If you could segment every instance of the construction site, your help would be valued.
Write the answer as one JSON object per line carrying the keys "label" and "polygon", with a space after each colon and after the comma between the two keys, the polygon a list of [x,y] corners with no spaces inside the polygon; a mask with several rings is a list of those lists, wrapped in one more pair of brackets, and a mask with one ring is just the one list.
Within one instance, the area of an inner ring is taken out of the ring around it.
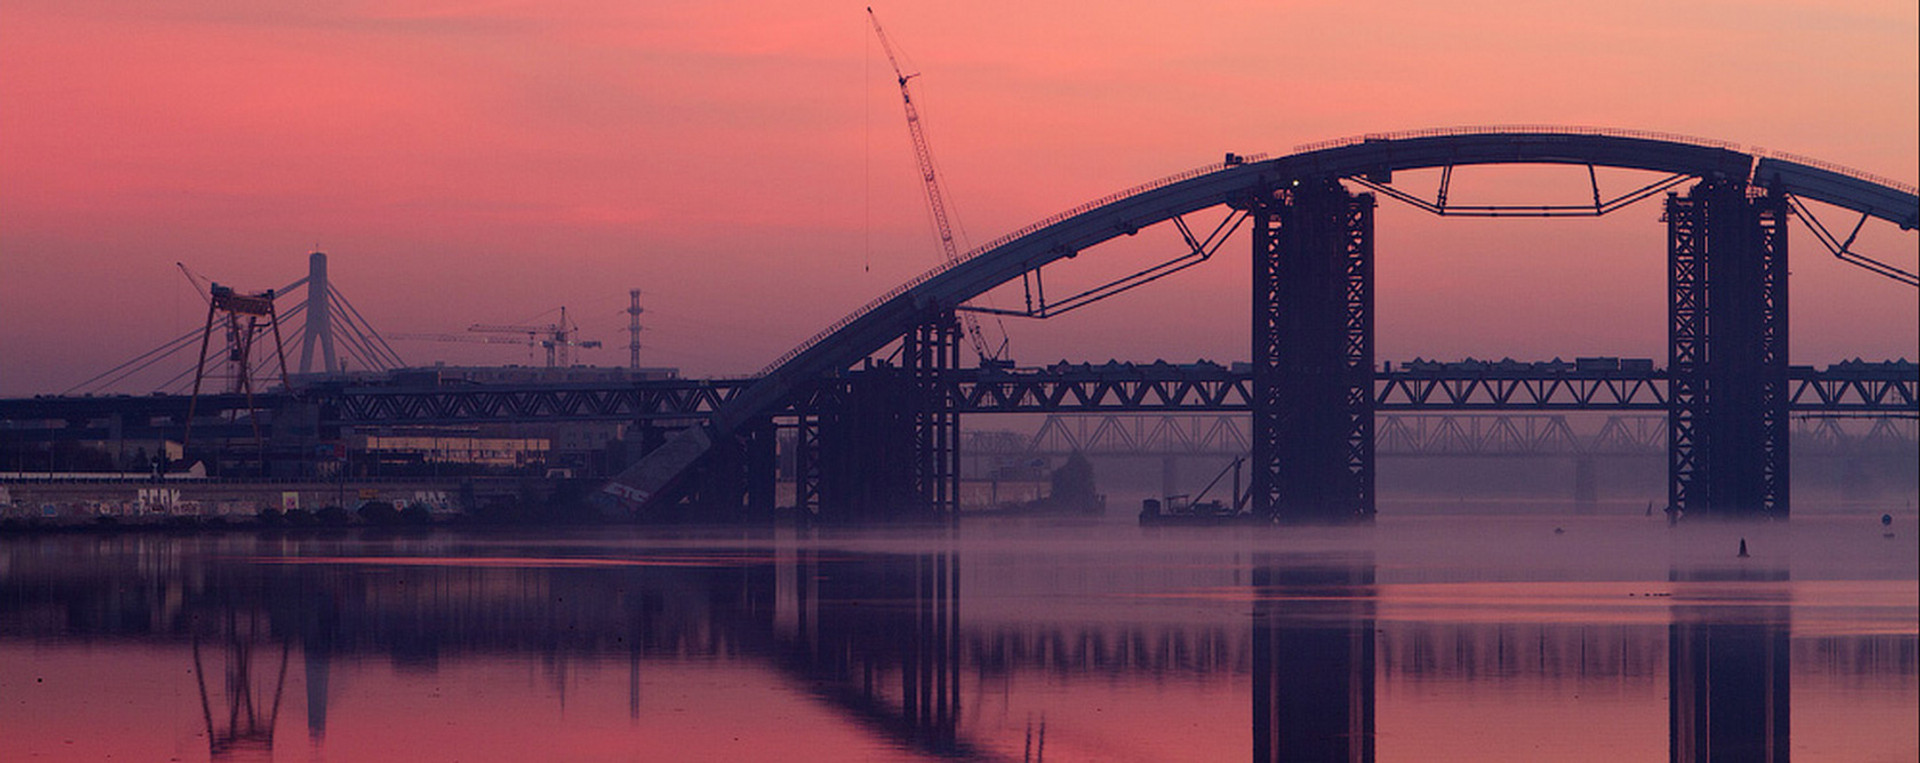
{"label": "construction site", "polygon": [[[245,514],[382,500],[448,511],[487,500],[550,493],[549,481],[604,475],[623,466],[628,425],[596,421],[484,423],[456,426],[322,426],[327,391],[357,388],[425,390],[462,387],[599,385],[677,380],[677,368],[641,366],[641,290],[629,291],[628,365],[605,368],[580,362],[580,351],[603,348],[600,340],[584,339],[563,306],[546,324],[471,324],[464,333],[380,333],[330,280],[327,254],[312,252],[305,276],[277,289],[250,291],[216,282],[178,264],[207,308],[203,325],[68,389],[59,399],[82,401],[106,417],[53,422],[8,415],[0,427],[8,435],[0,452],[0,505],[15,517],[55,515]],[[545,363],[490,366],[406,363],[394,342],[460,342],[519,348]],[[104,423],[101,439],[53,435],[53,429]],[[157,419],[142,408],[158,398],[186,405],[184,411]],[[150,395],[127,394],[126,389],[153,389]]]}
{"label": "construction site", "polygon": [[[1106,501],[1082,479],[1070,501],[1049,484],[1062,460],[1082,455],[1148,460],[1115,469],[1138,490],[1157,472],[1159,500],[1199,502],[1229,462],[1236,472],[1220,511],[1250,521],[1370,522],[1386,489],[1445,492],[1550,473],[1578,506],[1785,519],[1795,484],[1841,487],[1846,501],[1915,494],[1916,365],[1907,359],[1790,364],[1787,298],[1789,224],[1797,220],[1834,261],[1867,279],[1920,287],[1912,269],[1863,254],[1854,244],[1868,221],[1905,232],[1920,226],[1914,187],[1829,163],[1657,131],[1526,125],[1373,133],[1300,146],[1283,157],[1226,152],[1220,162],[1160,178],[1058,213],[981,245],[966,248],[931,148],[911,72],[869,8],[868,19],[897,86],[939,263],[826,326],[752,375],[684,379],[677,368],[642,365],[642,291],[628,291],[626,365],[585,363],[585,352],[614,349],[585,335],[564,306],[512,323],[470,322],[463,331],[381,333],[335,284],[324,252],[309,254],[307,274],[277,289],[243,290],[180,267],[207,308],[201,326],[52,397],[0,401],[0,505],[15,520],[208,511],[225,514],[374,502],[453,510],[591,498],[603,517],[765,521],[780,512],[844,522],[953,519],[962,510],[1089,509]],[[1643,202],[1664,204],[1666,357],[1394,361],[1375,356],[1375,208],[1384,201],[1435,216],[1535,219],[1601,217]],[[1016,364],[1004,318],[1051,320],[1208,263],[1232,240],[1250,246],[1251,333],[1245,360]],[[1593,202],[1468,204],[1447,196],[1456,169],[1511,165],[1566,166]],[[1157,264],[1050,296],[1043,272],[1164,221],[1179,241]],[[1386,459],[1547,459],[1556,469],[1491,470],[1485,480],[1406,482],[1419,468],[1376,469]],[[495,345],[527,352],[524,365],[409,363],[393,342]],[[1438,172],[1433,199],[1394,185],[1395,173]],[[257,484],[241,495],[196,497],[182,484]],[[978,414],[1007,414],[1024,432],[961,426]],[[1632,184],[1603,191],[1596,167],[1635,172]],[[1602,495],[1608,475],[1628,475],[1628,495]],[[1022,306],[999,308],[987,297],[1001,287]]]}

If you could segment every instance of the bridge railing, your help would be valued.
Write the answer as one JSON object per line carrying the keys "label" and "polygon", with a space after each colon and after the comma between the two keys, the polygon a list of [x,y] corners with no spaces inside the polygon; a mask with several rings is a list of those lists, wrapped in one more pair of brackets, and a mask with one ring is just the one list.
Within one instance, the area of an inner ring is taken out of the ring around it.
{"label": "bridge railing", "polygon": [[1895,180],[1838,164],[1814,158],[1782,151],[1770,151],[1754,147],[1751,151],[1756,157],[1768,157],[1813,167],[1856,179],[1889,187],[1906,193],[1920,195],[1920,186]]}
{"label": "bridge railing", "polygon": [[1294,146],[1295,154],[1360,144],[1370,140],[1393,140],[1483,134],[1523,134],[1534,133],[1564,135],[1612,137],[1647,139],[1740,151],[1743,146],[1732,142],[1682,134],[1658,131],[1585,126],[1508,124],[1441,127],[1371,133],[1330,139]]}
{"label": "bridge railing", "polygon": [[[854,321],[913,288],[957,266],[1018,239],[1065,220],[1129,197],[1238,165],[1222,162],[1188,170],[1131,187],[1085,203],[1027,225],[970,249],[957,260],[941,264],[892,289],[845,316],[777,358],[762,369],[761,374],[767,375]],[[1245,155],[1240,163],[1254,163],[1268,159],[1268,154]]]}
{"label": "bridge railing", "polygon": [[[968,261],[1042,229],[1123,199],[1234,166],[1223,162],[1196,168],[1121,190],[1032,223],[970,249],[956,260],[943,263],[884,293],[820,331],[766,365],[760,374],[768,375],[848,325],[908,291]],[[1487,134],[1542,134],[1628,138],[1659,141],[1745,152],[1739,143],[1661,131],[1584,126],[1511,124],[1456,126],[1361,134],[1295,146],[1296,154],[1361,144],[1373,140],[1393,140]],[[1773,156],[1911,192],[1912,186],[1826,162],[1775,152]],[[1244,156],[1239,163],[1253,163],[1268,160],[1267,153]],[[1763,155],[1755,149],[1750,156]]]}

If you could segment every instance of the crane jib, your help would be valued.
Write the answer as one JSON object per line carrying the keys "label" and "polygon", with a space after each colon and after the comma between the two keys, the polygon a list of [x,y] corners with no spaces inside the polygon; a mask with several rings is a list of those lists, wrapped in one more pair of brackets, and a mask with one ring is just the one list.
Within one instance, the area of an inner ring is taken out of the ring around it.
{"label": "crane jib", "polygon": [[[870,6],[868,12],[877,37],[896,76],[903,102],[907,122],[929,207],[934,220],[943,256],[948,264],[957,264],[962,259],[955,240],[943,190],[939,181],[922,121],[907,83],[919,73],[908,73],[903,70],[890,42]],[[988,340],[978,318],[972,313],[963,311],[958,314],[964,333],[983,364],[1000,360],[1001,351],[995,349]],[[1006,348],[1004,336],[1000,348]]]}

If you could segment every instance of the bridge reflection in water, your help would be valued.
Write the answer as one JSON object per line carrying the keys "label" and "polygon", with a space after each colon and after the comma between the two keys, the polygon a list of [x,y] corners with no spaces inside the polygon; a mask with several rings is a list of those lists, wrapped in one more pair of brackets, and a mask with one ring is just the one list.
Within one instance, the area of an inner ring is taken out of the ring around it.
{"label": "bridge reflection in water", "polygon": [[1781,583],[1789,578],[1785,569],[1745,568],[1733,570],[1675,571],[1675,604],[1669,639],[1670,759],[1679,763],[1715,761],[1786,761],[1790,759],[1791,702],[1790,603],[1782,588],[1771,586],[1757,588],[1740,583]]}
{"label": "bridge reflection in water", "polygon": [[1253,759],[1259,761],[1374,761],[1376,648],[1373,594],[1374,570],[1371,558],[1343,560],[1269,558],[1256,560],[1253,572],[1254,610],[1252,627],[1253,675]]}
{"label": "bridge reflection in water", "polygon": [[[1626,606],[1582,588],[1596,583],[1546,584],[1538,606],[1499,602],[1498,588],[1476,583],[1437,596],[1371,551],[1248,554],[1226,546],[1115,556],[1106,552],[1009,552],[960,541],[943,532],[894,543],[768,537],[616,543],[567,539],[552,543],[438,536],[414,539],[38,537],[0,542],[0,653],[82,644],[92,660],[160,660],[201,680],[209,757],[271,756],[278,720],[305,717],[310,746],[332,746],[329,734],[371,734],[364,721],[330,728],[329,717],[360,702],[391,706],[367,671],[382,660],[440,693],[479,692],[469,666],[532,660],[544,666],[555,702],[607,663],[623,664],[630,721],[684,702],[642,697],[643,673],[683,666],[752,665],[774,677],[724,712],[752,716],[780,686],[895,756],[1065,760],[1136,744],[1145,757],[1244,755],[1263,761],[1428,757],[1477,737],[1509,740],[1516,748],[1639,741],[1634,751],[1658,750],[1659,723],[1608,729],[1579,701],[1539,714],[1527,684],[1571,686],[1575,697],[1620,692],[1639,720],[1653,719],[1667,680],[1667,745],[1672,761],[1787,760],[1795,670],[1818,685],[1892,686],[1895,710],[1915,699],[1914,634],[1811,633],[1794,639],[1786,570],[1679,567]],[[519,734],[595,736],[607,726],[589,703],[576,705],[555,729],[530,723]],[[1453,701],[1430,690],[1497,688],[1447,725],[1432,719]],[[1844,716],[1885,696],[1828,691],[1821,717]],[[100,708],[102,725],[152,711],[130,690],[128,706]],[[415,699],[418,725],[457,724],[433,703]],[[777,748],[784,733],[803,751],[807,735],[770,719],[763,728]],[[1504,724],[1501,717],[1552,719],[1553,729]],[[716,719],[689,714],[673,720],[700,728]]]}

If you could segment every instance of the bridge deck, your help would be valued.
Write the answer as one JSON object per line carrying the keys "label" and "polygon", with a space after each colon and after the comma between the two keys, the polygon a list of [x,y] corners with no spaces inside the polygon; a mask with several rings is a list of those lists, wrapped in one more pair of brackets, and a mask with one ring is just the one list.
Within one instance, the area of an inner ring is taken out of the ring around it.
{"label": "bridge deck", "polygon": [[[298,398],[316,409],[318,426],[432,426],[527,422],[691,422],[711,416],[757,379],[683,380],[612,384],[481,386],[442,388],[369,387],[316,390]],[[962,413],[1236,412],[1249,410],[1250,373],[1218,365],[1112,364],[1004,371],[970,369],[948,372],[942,381],[946,398]],[[1378,372],[1375,381],[1376,408],[1383,412],[1666,411],[1668,403],[1664,371],[1524,372],[1440,370]],[[0,400],[0,432],[20,441],[129,439],[179,435],[190,400],[183,396],[47,397]],[[1836,367],[1823,370],[1797,366],[1792,373],[1792,409],[1804,413],[1920,417],[1920,372]],[[243,395],[202,397],[195,431],[222,436],[203,422],[250,407]],[[250,406],[268,412],[295,402],[282,393],[257,396]],[[227,436],[251,437],[251,426],[227,424]]]}

